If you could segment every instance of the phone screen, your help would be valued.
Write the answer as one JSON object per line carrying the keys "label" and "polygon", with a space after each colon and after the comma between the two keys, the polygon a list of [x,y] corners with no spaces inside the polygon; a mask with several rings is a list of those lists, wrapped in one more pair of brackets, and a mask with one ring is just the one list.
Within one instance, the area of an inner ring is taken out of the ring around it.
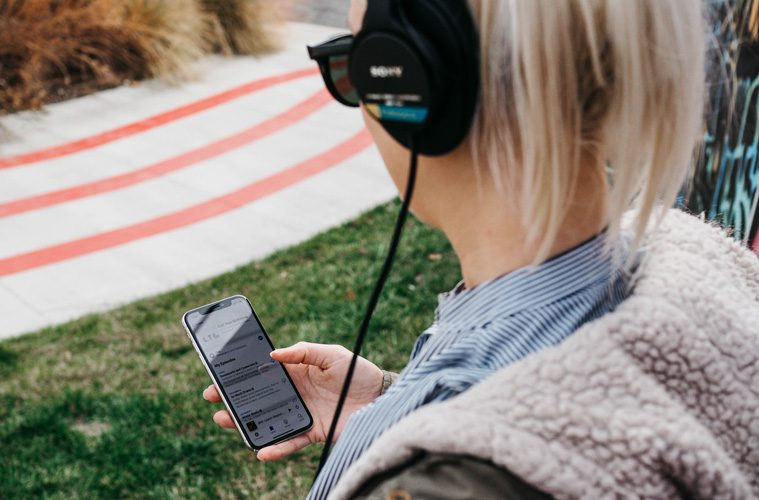
{"label": "phone screen", "polygon": [[301,433],[312,425],[311,416],[283,366],[269,356],[274,348],[247,299],[241,296],[235,296],[188,312],[185,316],[185,323],[207,365],[217,387],[221,391],[249,446],[258,449]]}

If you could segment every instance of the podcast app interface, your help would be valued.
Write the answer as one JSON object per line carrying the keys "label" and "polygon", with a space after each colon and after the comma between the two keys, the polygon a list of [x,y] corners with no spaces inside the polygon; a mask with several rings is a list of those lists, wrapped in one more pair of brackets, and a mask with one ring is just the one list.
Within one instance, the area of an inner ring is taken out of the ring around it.
{"label": "podcast app interface", "polygon": [[278,437],[305,426],[308,422],[308,417],[298,396],[289,382],[281,365],[270,357],[271,348],[248,303],[244,298],[234,298],[228,306],[214,310],[205,316],[198,312],[188,314],[188,323],[211,368],[221,382],[227,395],[227,399],[239,417],[244,429],[253,443],[268,443]]}

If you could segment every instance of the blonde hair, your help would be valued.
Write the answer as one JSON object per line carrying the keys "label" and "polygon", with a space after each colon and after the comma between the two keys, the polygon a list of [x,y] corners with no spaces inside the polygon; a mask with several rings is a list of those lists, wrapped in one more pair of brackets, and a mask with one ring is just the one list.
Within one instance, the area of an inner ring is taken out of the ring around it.
{"label": "blonde hair", "polygon": [[609,185],[607,208],[609,234],[618,234],[623,215],[630,207],[637,207],[634,245],[638,244],[652,215],[673,204],[694,159],[694,147],[703,133],[705,29],[700,0],[469,0],[480,35],[481,99],[472,132],[472,147],[478,163],[486,164],[494,181],[501,187],[507,182],[518,186],[519,200],[529,241],[539,243],[536,263],[545,259],[567,213],[579,179],[596,179]]}

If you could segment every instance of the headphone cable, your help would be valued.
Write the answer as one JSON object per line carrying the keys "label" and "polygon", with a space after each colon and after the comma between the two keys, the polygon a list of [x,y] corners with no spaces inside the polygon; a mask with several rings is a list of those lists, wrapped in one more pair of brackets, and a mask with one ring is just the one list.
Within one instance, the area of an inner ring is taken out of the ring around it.
{"label": "headphone cable", "polygon": [[409,169],[405,193],[400,210],[398,214],[386,257],[369,300],[354,344],[353,353],[345,378],[315,476],[314,483],[323,468],[329,456],[331,445],[335,434],[338,421],[345,403],[356,365],[369,325],[372,316],[387,278],[391,270],[404,225],[407,217],[416,179],[418,154],[412,137],[410,144],[410,156]]}

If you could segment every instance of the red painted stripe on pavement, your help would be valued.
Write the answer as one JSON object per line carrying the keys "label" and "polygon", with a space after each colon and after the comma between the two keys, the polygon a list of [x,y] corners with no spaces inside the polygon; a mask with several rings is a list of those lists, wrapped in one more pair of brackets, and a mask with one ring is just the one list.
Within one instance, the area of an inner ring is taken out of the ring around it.
{"label": "red painted stripe on pavement", "polygon": [[260,90],[289,81],[318,74],[318,70],[314,68],[306,68],[250,82],[220,93],[129,124],[87,137],[56,146],[0,159],[0,169],[16,167],[73,154],[90,149],[146,131],[206,110]]}
{"label": "red painted stripe on pavement", "polygon": [[330,149],[270,176],[247,185],[238,190],[182,210],[132,225],[101,233],[88,237],[40,249],[0,260],[0,276],[5,276],[71,259],[184,227],[228,212],[275,193],[326,170],[359,153],[371,144],[371,138],[367,131],[362,129],[358,134]]}
{"label": "red painted stripe on pavement", "polygon": [[0,204],[0,218],[6,217],[120,189],[149,180],[212,158],[256,141],[266,136],[281,130],[304,118],[329,103],[332,99],[324,89],[316,93],[283,112],[271,118],[231,136],[200,147],[179,155],[131,172],[96,181]]}

